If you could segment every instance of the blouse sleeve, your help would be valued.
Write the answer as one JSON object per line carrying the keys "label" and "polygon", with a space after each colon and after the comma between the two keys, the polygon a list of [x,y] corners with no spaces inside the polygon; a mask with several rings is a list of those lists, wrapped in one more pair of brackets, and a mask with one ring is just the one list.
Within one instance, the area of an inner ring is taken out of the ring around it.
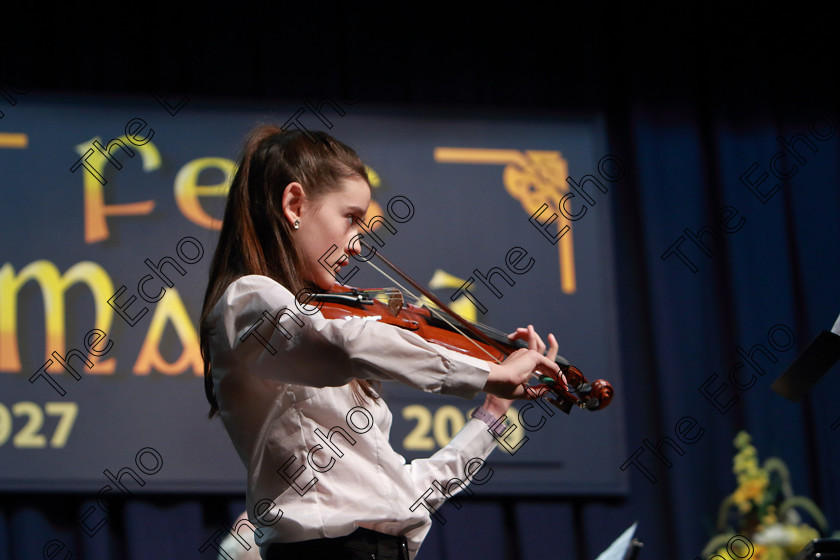
{"label": "blouse sleeve", "polygon": [[423,391],[472,398],[484,388],[490,367],[486,361],[466,356],[429,342],[412,332],[385,324],[356,317],[346,319],[327,319],[313,307],[301,305],[287,289],[268,277],[251,275],[237,279],[228,287],[211,314],[213,351],[211,355],[215,371],[245,370],[255,375],[281,382],[318,387],[344,385],[353,379],[395,380]]}
{"label": "blouse sleeve", "polygon": [[484,460],[496,447],[495,439],[484,422],[477,419],[470,419],[447,445],[428,458],[417,459],[406,465],[415,487],[415,501],[407,506],[412,512],[419,507],[427,509],[430,513],[438,509],[443,502],[462,491],[470,484],[482,485],[489,481],[493,474],[493,470]]}

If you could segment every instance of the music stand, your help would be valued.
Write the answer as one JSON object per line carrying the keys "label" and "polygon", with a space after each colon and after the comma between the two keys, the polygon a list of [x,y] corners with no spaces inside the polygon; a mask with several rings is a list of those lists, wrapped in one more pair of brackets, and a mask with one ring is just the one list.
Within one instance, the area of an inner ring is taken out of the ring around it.
{"label": "music stand", "polygon": [[796,555],[795,560],[835,560],[840,559],[840,539],[836,538],[824,538],[822,539],[814,539],[801,551]]}
{"label": "music stand", "polygon": [[794,402],[800,401],[811,388],[840,358],[840,315],[837,319],[831,331],[822,331],[771,386],[771,389],[786,398]]}

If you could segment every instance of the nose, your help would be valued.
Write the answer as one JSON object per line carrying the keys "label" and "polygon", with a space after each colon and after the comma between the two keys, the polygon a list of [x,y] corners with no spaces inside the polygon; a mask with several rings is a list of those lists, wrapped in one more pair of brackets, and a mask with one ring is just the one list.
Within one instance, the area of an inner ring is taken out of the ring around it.
{"label": "nose", "polygon": [[362,248],[362,244],[363,234],[357,233],[351,237],[348,243],[346,252],[349,256],[353,256],[361,254]]}

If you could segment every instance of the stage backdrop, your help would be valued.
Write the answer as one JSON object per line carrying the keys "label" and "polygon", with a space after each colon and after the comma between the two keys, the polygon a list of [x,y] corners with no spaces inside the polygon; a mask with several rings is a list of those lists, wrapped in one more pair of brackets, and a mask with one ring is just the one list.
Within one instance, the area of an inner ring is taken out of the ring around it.
{"label": "stage backdrop", "polygon": [[[351,93],[339,92],[316,103],[278,107],[210,105],[186,98],[70,99],[30,95],[15,110],[16,129],[0,133],[2,260],[0,279],[0,489],[97,491],[130,470],[143,485],[121,478],[134,491],[239,492],[245,488],[244,471],[218,419],[208,421],[196,327],[227,188],[243,137],[258,122],[272,122],[306,132],[324,129],[355,148],[368,165],[375,201],[367,218],[382,217],[367,238],[389,257],[468,317],[507,331],[532,323],[544,337],[552,331],[561,343],[560,352],[592,380],[602,377],[613,383],[617,395],[610,407],[597,413],[576,409],[568,416],[532,408],[510,418],[516,426],[490,460],[494,478],[476,492],[491,494],[612,495],[625,493],[627,473],[617,468],[627,457],[622,428],[622,384],[618,365],[609,205],[628,167],[620,154],[607,154],[602,121],[595,116],[507,120],[487,115],[395,114],[358,108]],[[409,460],[430,455],[448,442],[479,402],[429,395],[391,382],[384,393],[394,415],[391,443]],[[361,262],[349,285],[381,288],[391,283]]]}

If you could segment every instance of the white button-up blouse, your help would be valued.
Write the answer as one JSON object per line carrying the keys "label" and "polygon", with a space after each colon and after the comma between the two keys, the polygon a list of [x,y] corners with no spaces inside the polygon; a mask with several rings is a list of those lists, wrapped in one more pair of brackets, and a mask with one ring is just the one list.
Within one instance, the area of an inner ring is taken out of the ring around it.
{"label": "white button-up blouse", "polygon": [[488,363],[430,343],[410,331],[359,318],[327,320],[311,306],[301,306],[287,289],[268,277],[251,275],[239,278],[229,286],[208,317],[212,329],[210,351],[213,381],[223,423],[247,471],[247,504],[249,521],[258,528],[255,540],[263,549],[272,542],[290,542],[347,535],[359,527],[408,538],[410,557],[414,557],[431,525],[430,513],[445,501],[441,488],[455,495],[462,485],[452,479],[479,481],[493,471],[481,464],[496,445],[484,422],[472,418],[446,446],[428,458],[408,463],[388,443],[393,415],[382,400],[358,402],[349,384],[353,378],[400,382],[423,391],[473,398],[485,385],[489,370]]}

